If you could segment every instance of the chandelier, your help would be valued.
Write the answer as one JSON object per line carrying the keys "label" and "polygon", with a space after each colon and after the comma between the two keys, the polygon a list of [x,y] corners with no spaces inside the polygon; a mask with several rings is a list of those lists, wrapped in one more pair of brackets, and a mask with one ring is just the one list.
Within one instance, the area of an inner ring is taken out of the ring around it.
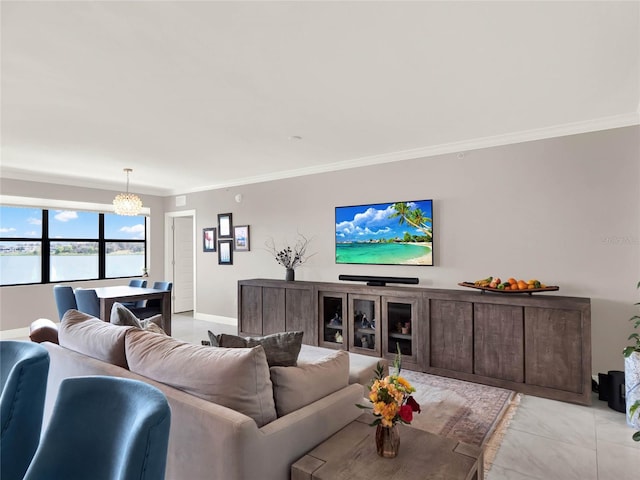
{"label": "chandelier", "polygon": [[119,215],[130,216],[134,216],[139,214],[143,206],[140,198],[136,195],[129,192],[129,173],[133,171],[130,167],[123,169],[127,176],[126,189],[126,193],[121,193],[117,195],[113,201],[113,204],[115,208],[115,213]]}

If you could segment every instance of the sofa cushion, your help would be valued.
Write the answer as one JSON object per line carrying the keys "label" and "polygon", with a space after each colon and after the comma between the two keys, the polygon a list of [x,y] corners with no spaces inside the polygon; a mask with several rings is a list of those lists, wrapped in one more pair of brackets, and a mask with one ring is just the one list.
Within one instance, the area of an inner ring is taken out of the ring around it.
{"label": "sofa cushion", "polygon": [[[366,387],[371,384],[374,377],[378,362],[383,368],[384,376],[388,375],[389,367],[389,361],[385,358],[366,355],[349,352],[349,384],[359,383]],[[298,365],[309,363],[313,363],[327,355],[331,350],[327,348],[323,347],[307,345],[303,345],[298,358]],[[368,397],[368,388],[367,393],[364,397]]]}
{"label": "sofa cushion", "polygon": [[262,347],[232,349],[204,347],[191,344],[168,337],[154,334],[136,329],[127,331],[125,343],[126,356],[131,371],[212,402],[232,409],[251,417],[260,428],[277,417],[274,403],[272,385],[265,353]]}
{"label": "sofa cushion", "polygon": [[227,334],[222,334],[216,335],[209,331],[208,332],[212,346],[216,346],[228,348],[248,348],[260,345],[264,348],[269,366],[295,366],[301,348],[303,335],[303,331],[294,331],[277,333],[259,337],[244,337]]}
{"label": "sofa cushion", "polygon": [[81,312],[72,309],[65,312],[59,327],[59,344],[64,347],[111,364],[127,368],[127,362],[125,354],[125,332],[134,327],[120,327]]}
{"label": "sofa cushion", "polygon": [[305,364],[293,367],[271,367],[270,369],[277,412],[278,416],[284,416],[347,386],[349,382],[349,354],[345,351],[340,350],[332,353],[318,360],[314,363]]}

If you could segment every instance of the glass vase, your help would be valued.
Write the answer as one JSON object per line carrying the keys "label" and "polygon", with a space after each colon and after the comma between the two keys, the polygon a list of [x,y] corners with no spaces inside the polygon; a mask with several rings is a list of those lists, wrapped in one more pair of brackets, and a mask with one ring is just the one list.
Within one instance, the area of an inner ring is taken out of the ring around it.
{"label": "glass vase", "polygon": [[398,454],[400,443],[400,439],[398,426],[394,424],[392,427],[385,427],[381,425],[377,425],[375,437],[376,441],[376,448],[379,456],[387,458],[395,458]]}

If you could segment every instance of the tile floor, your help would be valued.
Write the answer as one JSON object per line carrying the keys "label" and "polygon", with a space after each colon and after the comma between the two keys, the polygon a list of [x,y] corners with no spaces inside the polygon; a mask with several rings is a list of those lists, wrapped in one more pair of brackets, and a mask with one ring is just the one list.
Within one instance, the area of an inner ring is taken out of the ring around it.
{"label": "tile floor", "polygon": [[[633,430],[625,424],[625,415],[611,409],[594,395],[592,406],[588,407],[524,395],[510,424],[492,467],[485,477],[489,480],[640,480],[640,443],[631,439]],[[196,344],[207,339],[207,329],[218,333],[236,333],[236,327],[194,319],[188,315],[174,315],[173,320],[173,336]]]}

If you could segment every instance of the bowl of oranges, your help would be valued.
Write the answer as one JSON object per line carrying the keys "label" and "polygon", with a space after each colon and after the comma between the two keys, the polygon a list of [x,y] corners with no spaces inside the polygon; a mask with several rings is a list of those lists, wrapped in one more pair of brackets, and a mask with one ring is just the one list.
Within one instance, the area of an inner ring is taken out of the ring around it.
{"label": "bowl of oranges", "polygon": [[511,277],[504,281],[499,277],[490,276],[483,279],[472,282],[462,282],[457,285],[478,289],[484,291],[489,291],[501,293],[532,293],[546,291],[555,291],[559,290],[559,286],[549,286],[536,279],[524,280]]}

